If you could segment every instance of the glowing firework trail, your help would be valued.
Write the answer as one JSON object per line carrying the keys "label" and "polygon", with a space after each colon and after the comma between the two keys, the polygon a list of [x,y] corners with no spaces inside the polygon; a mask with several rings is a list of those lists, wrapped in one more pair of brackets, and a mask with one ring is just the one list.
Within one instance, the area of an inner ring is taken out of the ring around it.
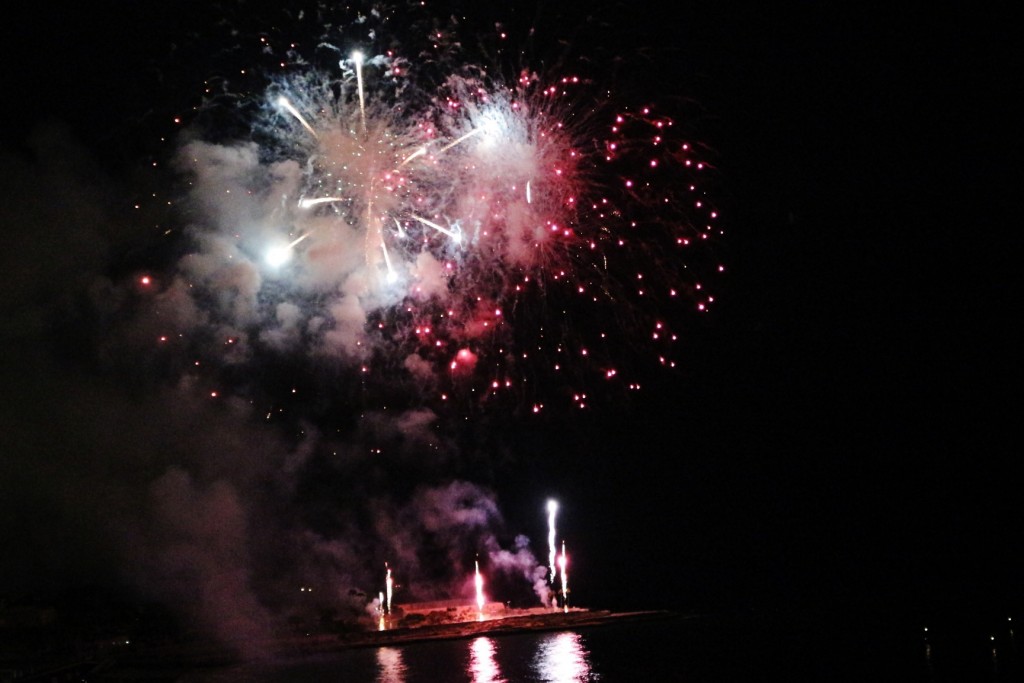
{"label": "glowing firework trail", "polygon": [[421,156],[426,155],[427,151],[426,147],[421,147],[407,157],[399,166],[400,167],[404,166],[411,161]]}
{"label": "glowing firework trail", "polygon": [[303,241],[309,237],[310,233],[306,233],[301,235],[290,243],[288,244],[288,248],[291,249],[293,248]]}
{"label": "glowing firework trail", "polygon": [[278,105],[285,109],[300,122],[301,125],[315,138],[319,138],[318,134],[286,97],[280,96],[277,101]]}
{"label": "glowing firework trail", "polygon": [[324,197],[322,198],[303,198],[298,203],[299,208],[309,208],[321,204],[344,201],[344,198],[340,197]]}
{"label": "glowing firework trail", "polygon": [[562,552],[559,558],[559,564],[561,572],[561,589],[563,606],[566,611],[568,606],[567,597],[568,578],[567,577],[567,559],[565,547],[565,543],[563,540],[562,547]]}
{"label": "glowing firework trail", "polygon": [[388,274],[388,278],[389,282],[393,282],[398,278],[393,268],[385,240],[381,239],[381,246]]}
{"label": "glowing firework trail", "polygon": [[441,154],[451,149],[474,136],[479,134],[484,131],[482,128],[478,128],[467,133],[450,143],[441,148],[437,154]]}
{"label": "glowing firework trail", "polygon": [[412,213],[411,217],[415,220],[441,233],[446,235],[457,243],[461,241],[461,238],[459,233],[453,230],[443,227],[436,223],[418,215]]}
{"label": "glowing firework trail", "polygon": [[482,612],[485,602],[483,590],[483,579],[479,569],[479,562],[478,559],[475,563],[475,581],[476,601],[479,611]]}
{"label": "glowing firework trail", "polygon": [[366,130],[366,122],[365,103],[362,68],[364,59],[361,51],[355,51],[352,55],[352,59],[356,66],[357,84],[362,130],[365,134]]}
{"label": "glowing firework trail", "polygon": [[548,534],[549,556],[549,565],[550,573],[549,582],[553,585],[556,579],[556,536],[555,521],[558,505],[555,500],[549,500],[547,504],[548,518]]}
{"label": "glowing firework trail", "polygon": [[290,259],[294,248],[296,246],[304,240],[309,237],[310,233],[305,233],[286,245],[282,246],[271,247],[266,253],[265,257],[265,261],[274,268],[282,265]]}
{"label": "glowing firework trail", "polygon": [[[462,136],[438,150],[439,155],[453,148],[461,143],[482,132],[482,129],[475,129]],[[428,151],[425,146],[419,148],[411,154],[399,164],[399,169],[418,157],[426,155]]]}
{"label": "glowing firework trail", "polygon": [[386,609],[387,613],[391,613],[393,589],[393,581],[390,567],[385,562],[386,572]]}

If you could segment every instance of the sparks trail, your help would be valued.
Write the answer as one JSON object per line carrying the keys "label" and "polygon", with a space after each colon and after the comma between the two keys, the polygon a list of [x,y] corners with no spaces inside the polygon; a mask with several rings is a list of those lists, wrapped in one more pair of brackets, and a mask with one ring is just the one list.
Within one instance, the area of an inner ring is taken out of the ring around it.
{"label": "sparks trail", "polygon": [[553,584],[556,576],[555,560],[556,554],[556,531],[555,522],[558,506],[557,501],[552,499],[547,502],[548,522],[549,572],[549,582]]}
{"label": "sparks trail", "polygon": [[190,175],[198,251],[179,263],[176,294],[242,340],[249,358],[236,351],[230,363],[265,362],[284,355],[306,357],[312,371],[325,361],[350,370],[368,396],[396,396],[415,387],[416,403],[486,405],[506,395],[536,413],[554,403],[585,407],[607,386],[638,390],[643,364],[673,367],[681,311],[705,311],[714,301],[707,288],[708,248],[719,237],[718,218],[699,180],[708,167],[678,135],[674,120],[650,107],[613,107],[613,99],[586,96],[595,86],[575,74],[548,79],[526,70],[507,81],[466,63],[454,64],[446,78],[418,80],[417,68],[396,50],[370,57],[335,50],[340,57],[332,68],[297,67],[272,80],[250,125],[257,143],[214,143],[197,136],[182,147],[178,164]]}

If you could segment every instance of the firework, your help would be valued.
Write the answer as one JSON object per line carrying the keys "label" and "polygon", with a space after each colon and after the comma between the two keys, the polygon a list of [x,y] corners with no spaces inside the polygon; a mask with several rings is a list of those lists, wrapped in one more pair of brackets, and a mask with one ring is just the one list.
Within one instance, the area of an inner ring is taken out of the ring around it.
{"label": "firework", "polygon": [[[685,307],[705,311],[713,301],[700,277],[708,262],[688,255],[718,236],[717,216],[697,182],[705,166],[691,146],[675,134],[674,121],[648,107],[616,105],[580,75],[542,75],[525,70],[506,79],[483,68],[452,61],[447,76],[427,78],[397,50],[371,56],[357,49],[331,66],[306,66],[270,80],[257,115],[244,108],[255,143],[206,142],[198,134],[180,151],[179,164],[191,177],[190,205],[198,209],[193,228],[203,250],[182,262],[179,288],[206,317],[240,333],[248,359],[265,361],[301,355],[316,363],[327,358],[355,369],[360,387],[429,400],[436,408],[461,396],[483,404],[509,393],[537,413],[547,405],[542,385],[557,387],[570,406],[589,406],[588,386],[598,382],[631,391],[641,388],[638,376],[627,369],[637,340],[645,340],[647,363],[671,367],[678,334],[670,320]],[[245,359],[236,351],[231,358],[206,358],[234,368]]]}
{"label": "firework", "polygon": [[[594,75],[596,60],[534,60],[516,45],[487,63],[446,27],[428,34],[409,23],[370,10],[340,21],[288,5],[281,14],[304,17],[305,34],[271,20],[202,22],[230,29],[230,43],[198,40],[204,55],[256,48],[260,55],[233,53],[231,65],[178,101],[196,109],[176,112],[173,158],[154,157],[152,174],[174,171],[174,184],[158,177],[137,199],[157,221],[156,244],[110,249],[117,257],[89,291],[101,337],[86,357],[155,381],[154,400],[168,401],[168,434],[194,434],[195,442],[160,450],[153,495],[185,501],[222,492],[238,493],[241,533],[231,555],[335,586],[346,582],[357,596],[375,588],[381,625],[392,619],[392,571],[380,586],[380,560],[399,561],[406,591],[445,594],[466,577],[465,549],[482,549],[493,590],[510,576],[528,582],[545,605],[559,592],[554,500],[549,510],[549,558],[535,558],[528,538],[503,548],[496,493],[471,484],[479,477],[506,487],[500,471],[522,457],[512,439],[500,445],[510,457],[491,458],[489,444],[530,423],[560,419],[556,411],[588,407],[603,396],[638,389],[648,366],[670,367],[683,312],[708,308],[709,249],[718,236],[717,214],[699,182],[707,167],[668,113]],[[273,580],[260,568],[249,595],[275,605]],[[482,610],[482,577],[476,564],[477,601]],[[562,601],[567,589],[562,545]]]}
{"label": "firework", "polygon": [[478,559],[475,563],[475,574],[474,583],[475,587],[476,603],[478,607],[478,611],[482,615],[483,608],[485,603],[485,599],[483,591],[483,579],[479,567],[479,563]]}
{"label": "firework", "polygon": [[568,587],[567,564],[567,557],[565,547],[565,543],[563,540],[561,554],[559,558],[559,564],[561,580],[561,592],[563,607],[567,612],[568,609]]}
{"label": "firework", "polygon": [[549,575],[549,581],[553,586],[556,578],[556,567],[555,563],[556,553],[556,536],[555,519],[558,507],[558,502],[552,499],[548,501],[547,505],[548,519],[548,529],[549,565],[550,572]]}

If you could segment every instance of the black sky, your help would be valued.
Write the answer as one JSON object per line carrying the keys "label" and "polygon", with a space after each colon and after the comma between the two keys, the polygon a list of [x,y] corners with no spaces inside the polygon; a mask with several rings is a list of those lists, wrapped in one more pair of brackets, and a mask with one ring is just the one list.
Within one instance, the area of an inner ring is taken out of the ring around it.
{"label": "black sky", "polygon": [[[727,272],[717,309],[690,329],[680,372],[654,379],[638,405],[582,417],[578,424],[515,437],[534,454],[506,475],[506,510],[539,543],[544,536],[541,506],[549,493],[563,498],[565,536],[574,540],[577,594],[595,604],[721,609],[751,606],[885,604],[932,610],[951,604],[995,611],[1021,608],[1022,528],[1018,425],[1020,374],[1016,256],[1019,239],[1019,133],[1012,103],[1020,81],[1010,19],[966,10],[836,9],[815,2],[783,9],[680,2],[670,9],[598,4],[520,10],[517,19],[590,13],[614,27],[615,43],[594,47],[599,54],[650,54],[650,70],[634,77],[647,92],[668,92],[700,103],[700,133],[716,157],[727,236]],[[29,20],[3,28],[4,113],[5,201],[14,201],[10,158],[32,158],[26,140],[43,120],[62,120],[96,163],[116,176],[138,150],[125,132],[163,115],[178,92],[161,87],[178,36],[216,9],[185,12],[161,2],[144,7],[27,9]],[[38,470],[8,465],[9,479],[50,496]],[[18,566],[59,562],[37,537]],[[5,542],[4,564],[24,550]],[[7,411],[20,397],[4,390]],[[11,221],[0,229],[17,234],[21,227]]]}

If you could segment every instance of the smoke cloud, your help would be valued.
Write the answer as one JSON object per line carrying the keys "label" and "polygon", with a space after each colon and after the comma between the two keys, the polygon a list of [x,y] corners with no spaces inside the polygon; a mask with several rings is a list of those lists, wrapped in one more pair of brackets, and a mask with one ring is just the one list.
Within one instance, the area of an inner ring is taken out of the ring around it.
{"label": "smoke cloud", "polygon": [[[188,158],[194,184],[189,200],[194,248],[145,285],[138,270],[118,265],[139,243],[140,225],[121,205],[132,189],[100,172],[65,130],[47,127],[34,133],[30,156],[0,155],[0,218],[10,245],[2,253],[0,337],[5,347],[0,374],[9,401],[0,416],[0,533],[15,550],[0,567],[0,580],[14,595],[36,595],[90,583],[110,585],[174,606],[198,628],[226,642],[257,642],[279,630],[287,617],[357,618],[383,585],[384,561],[395,569],[401,601],[456,596],[478,555],[485,567],[530,580],[529,543],[520,536],[506,549],[508,534],[493,490],[452,475],[466,462],[456,443],[440,435],[438,414],[426,407],[365,409],[317,394],[296,409],[261,387],[286,382],[288,373],[277,367],[260,377],[259,359],[301,356],[298,368],[319,367],[327,377],[345,377],[367,359],[367,305],[376,305],[351,258],[333,239],[319,246],[302,283],[325,298],[313,315],[302,300],[267,302],[266,289],[274,286],[255,257],[226,236],[227,230],[267,232],[283,187],[294,188],[296,168],[288,163],[262,168],[252,147],[187,143],[178,158]],[[309,406],[314,415],[332,411],[341,427],[330,430],[302,418]],[[409,353],[399,364],[421,380],[430,375],[422,360]],[[254,176],[266,177],[268,189],[257,198],[247,192]]]}

